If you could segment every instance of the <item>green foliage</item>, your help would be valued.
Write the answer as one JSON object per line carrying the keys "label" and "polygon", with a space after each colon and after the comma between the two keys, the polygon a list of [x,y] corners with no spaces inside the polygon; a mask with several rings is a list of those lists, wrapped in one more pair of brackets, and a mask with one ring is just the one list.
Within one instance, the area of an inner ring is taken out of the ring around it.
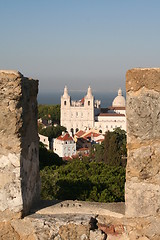
{"label": "green foliage", "polygon": [[41,171],[44,167],[49,166],[59,166],[65,163],[63,161],[58,155],[53,152],[49,151],[45,148],[43,143],[40,142],[39,147],[39,166]]}
{"label": "green foliage", "polygon": [[38,107],[38,118],[42,118],[51,119],[53,123],[60,123],[60,105],[41,105],[41,103]]}
{"label": "green foliage", "polygon": [[62,126],[58,125],[56,127],[52,126],[45,128],[41,128],[38,130],[40,134],[44,135],[45,136],[49,137],[49,139],[56,138],[61,135],[63,131],[66,131],[66,128]]}
{"label": "green foliage", "polygon": [[111,132],[107,131],[105,135],[104,146],[104,162],[108,164],[109,165],[114,166],[118,166],[125,165],[125,163],[123,160],[126,156],[127,155],[126,144],[126,135],[125,131],[120,129],[121,128],[116,128],[115,131]]}
{"label": "green foliage", "polygon": [[100,144],[93,144],[91,149],[90,156],[92,160],[98,162],[102,162],[104,158],[104,144],[103,142]]}
{"label": "green foliage", "polygon": [[125,131],[118,128],[113,132],[107,132],[105,136],[105,141],[100,145],[93,145],[91,154],[89,158],[83,158],[83,160],[74,160],[70,162],[64,163],[57,155],[52,152],[47,151],[42,145],[40,148],[40,172],[42,183],[42,190],[41,195],[43,199],[50,199],[66,200],[66,199],[90,201],[109,202],[117,202],[124,201],[125,170],[122,163],[123,157],[127,156],[126,155],[126,136]]}
{"label": "green foliage", "polygon": [[89,201],[112,202],[124,201],[124,193],[125,173],[125,169],[122,167],[117,167],[109,166],[104,163],[90,162],[85,160],[81,161],[79,160],[75,160],[64,165],[59,167],[55,166],[50,167],[46,167],[41,171],[42,187],[42,192],[41,194],[43,199],[55,199],[64,200],[68,199]]}
{"label": "green foliage", "polygon": [[100,146],[98,143],[93,145],[91,150],[90,157],[92,160],[93,161],[100,162],[104,162],[109,165],[112,166],[125,166],[126,164],[127,149],[126,148],[126,133],[125,131],[120,129],[121,128],[117,128],[112,132],[108,131],[105,135],[105,139]]}

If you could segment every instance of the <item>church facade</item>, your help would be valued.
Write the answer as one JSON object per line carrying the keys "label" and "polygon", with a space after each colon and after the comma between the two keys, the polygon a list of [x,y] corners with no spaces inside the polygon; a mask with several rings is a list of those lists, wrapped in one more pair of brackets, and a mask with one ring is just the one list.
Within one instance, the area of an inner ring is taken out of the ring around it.
{"label": "church facade", "polygon": [[72,101],[70,96],[69,96],[67,87],[65,85],[63,97],[61,95],[61,125],[65,127],[69,133],[75,134],[78,130],[85,130],[93,129],[96,131],[104,134],[107,131],[113,131],[116,127],[120,127],[122,129],[126,131],[126,120],[125,103],[125,99],[122,95],[121,89],[118,90],[118,96],[114,99],[111,107],[105,108],[101,108],[100,104],[102,103],[98,100],[95,100],[90,86],[88,89],[86,96],[82,99],[78,101]]}

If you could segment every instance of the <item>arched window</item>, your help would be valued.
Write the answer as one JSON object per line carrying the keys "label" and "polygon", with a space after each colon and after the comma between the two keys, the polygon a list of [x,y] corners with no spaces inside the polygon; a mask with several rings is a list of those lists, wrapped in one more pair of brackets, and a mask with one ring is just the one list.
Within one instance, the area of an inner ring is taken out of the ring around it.
{"label": "arched window", "polygon": [[90,101],[88,101],[88,106],[90,106]]}
{"label": "arched window", "polygon": [[76,132],[80,131],[78,130],[80,129],[76,128]]}
{"label": "arched window", "polygon": [[64,101],[64,105],[66,105],[66,101]]}

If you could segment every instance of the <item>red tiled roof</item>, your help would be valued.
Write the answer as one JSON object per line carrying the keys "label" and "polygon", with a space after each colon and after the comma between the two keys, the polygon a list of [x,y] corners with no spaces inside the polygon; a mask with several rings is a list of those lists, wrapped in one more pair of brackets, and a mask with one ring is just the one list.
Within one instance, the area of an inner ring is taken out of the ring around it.
{"label": "red tiled roof", "polygon": [[111,106],[107,108],[110,110],[125,110],[127,108],[123,107],[113,107]]}
{"label": "red tiled roof", "polygon": [[72,157],[64,157],[61,159],[66,160],[72,160]]}
{"label": "red tiled roof", "polygon": [[90,149],[88,148],[82,148],[78,149],[78,151],[85,151]]}
{"label": "red tiled roof", "polygon": [[62,135],[57,138],[58,140],[65,141],[73,141],[73,139],[69,134],[69,133],[64,134],[66,135]]}
{"label": "red tiled roof", "polygon": [[80,137],[85,134],[85,131],[81,130],[79,130],[75,135],[78,137]]}
{"label": "red tiled roof", "polygon": [[76,155],[72,155],[72,159],[74,159],[78,158],[78,157],[77,153]]}
{"label": "red tiled roof", "polygon": [[100,139],[96,140],[96,142],[101,142],[105,140],[103,139]]}
{"label": "red tiled roof", "polygon": [[83,105],[84,103],[84,99],[83,97],[80,101]]}
{"label": "red tiled roof", "polygon": [[65,157],[62,157],[62,159],[67,161],[72,160],[78,158],[78,157],[77,153],[76,155],[73,155],[69,157],[70,156],[66,157],[68,156]]}
{"label": "red tiled roof", "polygon": [[85,136],[84,134],[84,138],[87,138],[93,136],[93,137],[97,137],[101,135],[102,134],[99,134],[94,132],[91,132],[87,133]]}
{"label": "red tiled roof", "polygon": [[117,116],[118,117],[125,116],[125,114],[115,113],[101,113],[97,116]]}

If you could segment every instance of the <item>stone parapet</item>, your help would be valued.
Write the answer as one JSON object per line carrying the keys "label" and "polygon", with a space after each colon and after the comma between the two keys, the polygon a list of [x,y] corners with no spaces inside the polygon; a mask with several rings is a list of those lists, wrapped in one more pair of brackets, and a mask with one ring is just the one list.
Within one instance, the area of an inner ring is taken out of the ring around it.
{"label": "stone parapet", "polygon": [[125,193],[126,211],[126,216],[137,217],[151,216],[159,214],[160,208],[160,143],[160,68],[146,69],[132,69],[127,72],[126,77],[126,88],[127,104],[126,108],[127,126],[127,141],[128,155],[126,177],[126,189]]}
{"label": "stone parapet", "polygon": [[37,120],[37,103],[38,81],[36,80],[26,78],[20,73],[16,71],[6,70],[0,70],[0,120],[1,118],[0,125],[0,210],[1,214],[6,212],[7,216],[11,212],[12,218],[14,214],[19,217],[23,214],[27,214],[33,202],[39,195],[39,159]]}
{"label": "stone parapet", "polygon": [[[127,218],[122,214],[120,218],[119,212],[123,212],[123,204],[121,203],[106,204],[96,203],[89,203],[78,201],[63,201],[58,203],[51,201],[44,202],[39,205],[39,209],[35,210],[28,216],[22,219],[13,219],[9,221],[6,219],[1,218],[0,223],[0,239],[33,240],[82,240],[137,240],[160,240],[160,217],[129,218]],[[95,214],[98,209],[99,215]],[[76,209],[73,214],[72,209]],[[94,208],[96,212],[92,212]]]}

